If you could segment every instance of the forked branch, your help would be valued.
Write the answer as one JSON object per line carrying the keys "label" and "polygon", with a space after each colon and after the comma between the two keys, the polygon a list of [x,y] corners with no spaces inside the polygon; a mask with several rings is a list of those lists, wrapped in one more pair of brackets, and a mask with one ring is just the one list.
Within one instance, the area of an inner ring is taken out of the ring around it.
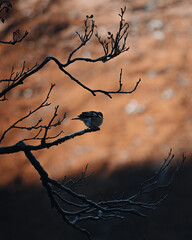
{"label": "forked branch", "polygon": [[20,31],[19,29],[13,32],[13,39],[9,41],[4,41],[0,40],[0,43],[5,44],[15,45],[15,44],[20,42],[25,38],[27,38],[25,37],[29,34],[28,31],[25,31],[25,32],[21,37],[20,34],[21,36]]}
{"label": "forked branch", "polygon": [[[81,222],[88,221],[86,220],[93,221],[106,220],[116,218],[123,219],[126,214],[133,214],[142,217],[146,217],[147,215],[146,211],[151,210],[155,210],[166,198],[175,177],[185,160],[185,156],[183,155],[181,163],[177,162],[175,169],[172,173],[170,178],[164,183],[161,182],[161,178],[168,169],[170,165],[174,158],[174,155],[171,155],[171,150],[168,156],[165,160],[163,164],[153,177],[147,180],[141,184],[141,188],[137,193],[132,196],[125,198],[118,198],[110,200],[102,201],[95,201],[90,199],[85,195],[79,193],[79,183],[86,180],[86,174],[87,166],[85,171],[78,180],[75,181],[71,180],[67,182],[60,182],[54,179],[50,178],[34,156],[29,150],[25,150],[25,154],[35,168],[38,172],[41,178],[42,184],[46,189],[51,202],[51,206],[57,210],[61,215],[64,221],[76,229],[86,234],[89,240],[91,239],[90,234],[88,230],[81,227]],[[159,199],[146,198],[145,195],[149,195],[156,191],[161,192],[162,189],[167,190]],[[74,189],[77,185],[78,192]]]}
{"label": "forked branch", "polygon": [[[6,94],[13,89],[18,86],[25,82],[23,81],[43,68],[50,62],[48,61],[53,61],[63,73],[69,77],[73,81],[89,92],[95,97],[97,93],[101,93],[111,98],[113,94],[117,94],[121,93],[125,94],[129,94],[135,91],[139,84],[141,79],[138,80],[135,86],[132,90],[128,91],[122,91],[122,70],[121,70],[119,83],[120,83],[119,89],[115,91],[112,91],[100,89],[91,89],[86,85],[82,83],[82,81],[76,78],[68,71],[66,69],[69,65],[75,62],[83,61],[92,63],[99,62],[104,62],[108,61],[125,52],[129,50],[127,46],[128,29],[129,27],[128,23],[124,20],[124,16],[126,9],[127,8],[121,9],[119,26],[116,34],[108,33],[108,38],[105,40],[101,40],[101,38],[96,31],[97,27],[93,19],[93,15],[87,16],[84,22],[84,30],[83,34],[77,33],[80,40],[80,44],[70,53],[66,62],[64,63],[60,62],[56,57],[50,56],[46,57],[39,65],[36,65],[29,70],[24,72],[16,77],[16,79],[9,78],[8,84],[0,93],[0,100],[6,100]],[[94,35],[102,47],[104,51],[102,55],[96,58],[92,58],[80,57],[73,58],[74,54],[78,51],[84,46],[91,40]],[[7,79],[1,81],[6,83]]]}
{"label": "forked branch", "polygon": [[[43,128],[47,128],[39,124],[42,122],[42,118],[38,120],[38,122],[32,126],[28,127],[22,126],[18,126],[18,124],[22,122],[28,118],[36,112],[41,109],[50,105],[52,103],[48,103],[48,100],[50,96],[50,94],[55,85],[56,84],[51,84],[51,86],[47,95],[44,101],[36,108],[34,110],[30,110],[28,114],[18,120],[13,124],[6,130],[5,130],[0,139],[0,144],[4,138],[6,134],[12,129],[19,129],[31,131],[31,130],[38,129],[42,130]],[[60,124],[59,122],[58,125]],[[50,126],[49,127],[50,129]]]}

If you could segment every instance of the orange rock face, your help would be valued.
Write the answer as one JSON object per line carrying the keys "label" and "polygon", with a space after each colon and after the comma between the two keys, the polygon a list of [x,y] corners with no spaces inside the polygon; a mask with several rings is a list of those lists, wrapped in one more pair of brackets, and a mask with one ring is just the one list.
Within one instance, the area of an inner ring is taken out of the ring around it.
{"label": "orange rock face", "polygon": [[[85,128],[82,122],[69,120],[82,112],[93,110],[102,112],[104,116],[104,121],[100,131],[86,134],[71,140],[59,146],[44,150],[34,152],[34,154],[50,175],[58,178],[80,172],[88,162],[90,171],[96,171],[106,165],[106,174],[130,164],[135,164],[152,160],[156,164],[167,155],[170,149],[179,157],[183,152],[191,154],[192,134],[192,70],[191,66],[192,58],[191,42],[192,38],[191,24],[192,25],[190,1],[160,1],[153,4],[146,1],[134,1],[126,3],[127,10],[125,16],[130,25],[129,30],[128,43],[130,50],[106,63],[95,63],[77,62],[71,65],[67,69],[74,77],[90,88],[108,90],[117,90],[120,70],[123,69],[122,81],[124,90],[132,90],[139,78],[143,79],[134,93],[114,95],[112,99],[100,93],[94,96],[71,80],[52,62],[26,80],[23,85],[16,88],[8,94],[9,101],[1,102],[0,115],[0,134],[16,121],[38,106],[45,98],[51,83],[56,84],[49,100],[51,105],[37,112],[23,123],[24,127],[32,125],[42,117],[46,123],[53,115],[55,106],[59,105],[59,116],[67,112],[67,117],[63,124],[50,133],[54,135],[63,130],[65,135],[81,130]],[[125,1],[80,1],[76,0],[66,1],[16,1],[4,24],[0,25],[0,39],[9,41],[13,32],[19,28],[22,34],[26,30],[30,33],[22,42],[15,45],[0,45],[1,61],[0,67],[1,79],[9,78],[13,65],[16,72],[21,70],[23,61],[26,61],[26,66],[31,67],[37,63],[41,63],[46,56],[54,56],[64,64],[71,51],[77,47],[80,42],[74,31],[81,32],[85,16],[93,14],[99,32],[103,39],[107,38],[107,32],[115,33],[118,27],[120,8],[125,6]],[[27,184],[39,182],[39,177],[23,154],[1,155],[0,166],[0,186],[10,183],[19,176]],[[95,58],[102,55],[103,51],[97,40],[94,38],[74,56]],[[2,142],[1,146],[11,145],[34,134],[24,130],[11,130]]]}

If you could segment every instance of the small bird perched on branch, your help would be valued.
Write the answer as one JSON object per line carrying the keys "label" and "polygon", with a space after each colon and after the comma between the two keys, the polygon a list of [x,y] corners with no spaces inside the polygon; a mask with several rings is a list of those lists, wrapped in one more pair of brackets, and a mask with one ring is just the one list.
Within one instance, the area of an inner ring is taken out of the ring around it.
{"label": "small bird perched on branch", "polygon": [[100,112],[92,111],[88,111],[90,112],[82,112],[80,115],[79,114],[77,118],[72,118],[72,120],[79,120],[83,121],[85,125],[91,129],[99,129],[99,127],[103,122],[103,114]]}

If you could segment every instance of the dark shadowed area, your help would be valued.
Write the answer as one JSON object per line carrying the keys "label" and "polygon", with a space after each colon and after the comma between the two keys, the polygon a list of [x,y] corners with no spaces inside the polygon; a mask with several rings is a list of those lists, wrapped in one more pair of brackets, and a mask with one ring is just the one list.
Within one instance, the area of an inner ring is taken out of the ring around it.
{"label": "dark shadowed area", "polygon": [[[103,239],[107,240],[124,239],[132,239],[136,240],[143,239],[149,240],[156,239],[158,240],[165,239],[173,240],[178,239],[192,239],[192,209],[191,205],[192,199],[192,182],[191,174],[192,168],[191,164],[185,164],[177,176],[171,189],[168,197],[156,211],[148,212],[148,218],[142,218],[134,215],[128,214],[126,219],[122,220],[119,219],[99,222],[90,222],[83,226],[89,229],[94,239]],[[16,240],[33,239],[39,240],[44,239],[50,240],[55,239],[75,239],[80,240],[86,239],[86,237],[65,224],[55,209],[51,209],[50,202],[44,190],[40,187],[32,187],[22,188],[16,179],[14,189],[8,188],[1,189],[0,194],[1,203],[0,207],[1,217],[0,219],[1,239],[9,240],[14,239]],[[111,199],[115,194],[121,196],[127,196],[134,193],[145,179],[152,176],[154,169],[145,164],[139,167],[137,166],[132,166],[126,169],[117,171],[107,178],[102,177],[102,171],[99,177],[92,177],[88,182],[88,186],[82,187],[82,192],[88,194],[91,199]]]}

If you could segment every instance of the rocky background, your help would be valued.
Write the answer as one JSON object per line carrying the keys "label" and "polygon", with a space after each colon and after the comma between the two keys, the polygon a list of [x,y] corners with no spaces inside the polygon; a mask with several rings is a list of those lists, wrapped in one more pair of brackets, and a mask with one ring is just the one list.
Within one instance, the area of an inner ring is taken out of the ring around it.
{"label": "rocky background", "polygon": [[[89,172],[94,171],[95,176],[88,187],[94,199],[94,194],[105,194],[109,198],[113,192],[121,190],[128,194],[134,192],[142,181],[157,169],[172,148],[177,159],[181,159],[183,152],[187,155],[187,160],[175,183],[168,199],[156,212],[150,213],[149,218],[144,220],[130,215],[126,221],[115,221],[87,224],[96,239],[188,239],[192,239],[191,173],[192,114],[191,110],[192,100],[192,70],[191,66],[192,56],[191,44],[192,36],[192,14],[191,1],[187,0],[180,1],[176,0],[163,1],[157,0],[135,0],[119,1],[109,0],[95,1],[77,0],[65,1],[61,0],[49,1],[32,0],[24,1],[19,0],[12,2],[13,6],[11,11],[6,17],[6,22],[0,25],[0,39],[9,41],[12,36],[12,32],[18,29],[23,33],[27,30],[29,34],[25,40],[15,46],[1,45],[0,51],[1,57],[1,63],[0,67],[1,79],[9,77],[13,66],[16,72],[21,70],[23,62],[29,67],[41,62],[47,56],[53,56],[63,62],[67,59],[68,55],[79,43],[75,30],[81,32],[85,16],[93,14],[99,33],[103,39],[107,37],[107,32],[116,32],[118,25],[120,8],[127,7],[125,18],[130,24],[128,41],[129,51],[106,63],[78,63],[71,65],[68,69],[74,76],[91,88],[99,88],[107,90],[117,90],[120,71],[123,68],[123,89],[132,90],[139,78],[143,79],[136,91],[129,95],[114,95],[112,100],[100,94],[94,97],[72,81],[60,71],[54,63],[50,63],[38,73],[27,79],[24,85],[17,88],[9,94],[9,101],[1,103],[0,114],[0,133],[17,120],[39,105],[44,99],[49,89],[51,82],[57,84],[50,98],[52,105],[48,108],[32,117],[26,124],[32,124],[42,117],[46,119],[51,118],[55,106],[59,104],[60,114],[67,112],[67,118],[57,131],[63,130],[66,135],[84,128],[83,123],[69,120],[83,111],[95,110],[104,112],[104,120],[101,131],[84,135],[55,148],[34,153],[51,177],[62,179],[65,175],[72,176],[79,175],[88,162]],[[1,156],[0,163],[0,199],[1,207],[0,228],[3,239],[65,239],[86,239],[63,223],[60,217],[55,211],[50,209],[49,200],[40,184],[38,175],[22,154],[15,154],[11,156]],[[78,56],[98,57],[102,50],[94,38],[90,43],[79,52]],[[24,138],[29,137],[28,132],[12,131],[7,136],[1,146],[12,144]]]}

